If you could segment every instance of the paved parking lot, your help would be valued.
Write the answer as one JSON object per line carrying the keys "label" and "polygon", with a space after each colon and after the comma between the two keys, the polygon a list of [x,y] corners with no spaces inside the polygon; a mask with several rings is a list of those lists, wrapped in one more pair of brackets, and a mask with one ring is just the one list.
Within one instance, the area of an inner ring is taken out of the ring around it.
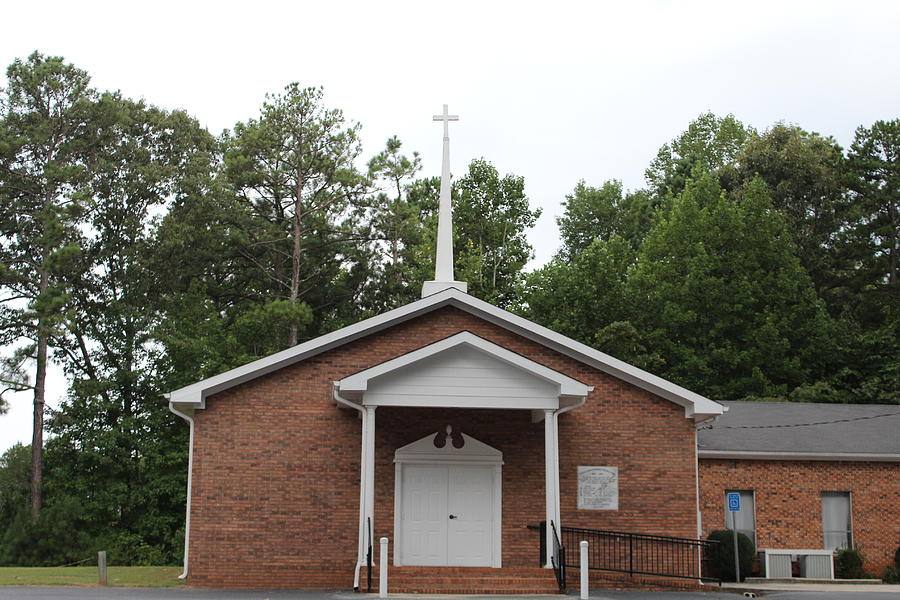
{"label": "paved parking lot", "polygon": [[[115,588],[0,586],[0,600],[354,600],[376,600],[378,595],[363,594],[341,591],[222,590],[175,588]],[[760,590],[758,597],[773,600],[888,600],[900,599],[900,586],[869,586],[829,585],[822,589]],[[741,590],[725,588],[721,591],[693,592],[596,591],[591,594],[591,600],[737,600],[743,598]],[[449,596],[391,595],[390,598],[425,600],[433,599],[451,600],[455,598],[467,600],[513,600],[517,596]],[[565,597],[553,595],[543,596],[528,596],[528,600],[566,600],[579,598],[576,593]]]}

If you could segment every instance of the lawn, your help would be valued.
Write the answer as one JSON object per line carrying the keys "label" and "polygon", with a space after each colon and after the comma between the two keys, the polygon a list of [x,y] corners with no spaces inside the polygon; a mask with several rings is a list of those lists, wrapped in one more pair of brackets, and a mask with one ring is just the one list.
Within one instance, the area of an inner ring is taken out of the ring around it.
{"label": "lawn", "polygon": [[[98,567],[0,567],[0,585],[47,585],[98,586]],[[183,581],[177,578],[182,572],[182,567],[123,567],[109,566],[107,572],[109,586],[136,587],[166,587],[180,585]]]}

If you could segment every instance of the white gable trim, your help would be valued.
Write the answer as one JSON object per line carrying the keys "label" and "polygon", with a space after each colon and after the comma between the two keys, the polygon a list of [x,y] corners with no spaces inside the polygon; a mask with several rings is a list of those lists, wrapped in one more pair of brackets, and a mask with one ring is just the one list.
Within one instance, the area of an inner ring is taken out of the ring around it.
{"label": "white gable trim", "polygon": [[289,365],[445,306],[453,306],[504,328],[684,407],[686,417],[701,421],[724,413],[724,407],[720,404],[558,333],[455,289],[450,288],[403,306],[277,353],[169,393],[167,397],[171,403],[204,408],[206,397]]}
{"label": "white gable trim", "polygon": [[447,435],[444,445],[440,448],[434,445],[439,433],[432,434],[395,450],[394,463],[421,463],[425,464],[448,463],[470,463],[503,465],[503,459],[502,452],[461,432],[463,447],[457,448],[453,445],[451,435]]}
{"label": "white gable trim", "polygon": [[[335,383],[336,387],[345,398],[363,398],[363,404],[401,406],[447,406],[477,408],[559,408],[560,399],[583,399],[593,388],[476,335],[467,330],[349,376]],[[441,355],[457,349],[468,349],[475,352],[488,363],[493,359],[512,367],[523,374],[549,383],[545,398],[525,398],[505,390],[505,394],[479,395],[491,391],[487,388],[454,388],[449,397],[426,386],[416,389],[416,393],[409,397],[395,395],[389,398],[370,399],[365,396],[371,381],[434,357],[439,359]]]}

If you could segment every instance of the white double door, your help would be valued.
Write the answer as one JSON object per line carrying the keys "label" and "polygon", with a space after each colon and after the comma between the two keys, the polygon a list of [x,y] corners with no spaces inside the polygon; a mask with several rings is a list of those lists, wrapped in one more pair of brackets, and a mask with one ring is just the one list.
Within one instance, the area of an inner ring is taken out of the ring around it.
{"label": "white double door", "polygon": [[492,566],[495,558],[495,528],[500,518],[495,503],[495,470],[493,466],[477,465],[431,465],[405,464],[402,469],[401,549],[402,565],[442,566]]}

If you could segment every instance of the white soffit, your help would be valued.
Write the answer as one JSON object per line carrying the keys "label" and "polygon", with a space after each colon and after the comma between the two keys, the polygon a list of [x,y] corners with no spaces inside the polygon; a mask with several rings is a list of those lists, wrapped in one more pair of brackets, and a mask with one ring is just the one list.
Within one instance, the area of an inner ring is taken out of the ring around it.
{"label": "white soffit", "polygon": [[455,289],[450,288],[408,304],[266,357],[171,392],[166,396],[170,403],[188,407],[204,408],[206,397],[326,351],[446,306],[451,306],[495,324],[508,330],[684,407],[686,417],[700,421],[724,413],[724,406],[675,384],[551,330]]}

